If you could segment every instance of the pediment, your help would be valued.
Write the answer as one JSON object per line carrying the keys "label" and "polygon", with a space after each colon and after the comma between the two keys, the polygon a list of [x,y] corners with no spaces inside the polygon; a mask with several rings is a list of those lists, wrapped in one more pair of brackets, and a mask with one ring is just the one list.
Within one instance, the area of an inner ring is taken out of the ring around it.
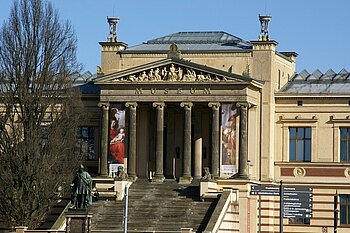
{"label": "pediment", "polygon": [[220,70],[179,59],[170,58],[151,63],[114,73],[95,79],[95,84],[120,83],[120,82],[127,83],[192,83],[215,82],[215,83],[222,82],[229,82],[248,83],[252,81],[252,79]]}

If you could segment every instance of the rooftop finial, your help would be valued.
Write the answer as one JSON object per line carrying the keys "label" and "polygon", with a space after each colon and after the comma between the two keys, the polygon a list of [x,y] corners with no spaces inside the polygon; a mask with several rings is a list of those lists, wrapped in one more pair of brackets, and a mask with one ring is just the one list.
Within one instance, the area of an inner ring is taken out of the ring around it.
{"label": "rooftop finial", "polygon": [[109,26],[109,31],[108,42],[117,42],[117,25],[119,21],[119,17],[107,17],[107,19]]}
{"label": "rooftop finial", "polygon": [[259,15],[259,20],[261,25],[261,29],[259,39],[259,41],[269,41],[268,25],[271,18],[271,16],[267,15]]}

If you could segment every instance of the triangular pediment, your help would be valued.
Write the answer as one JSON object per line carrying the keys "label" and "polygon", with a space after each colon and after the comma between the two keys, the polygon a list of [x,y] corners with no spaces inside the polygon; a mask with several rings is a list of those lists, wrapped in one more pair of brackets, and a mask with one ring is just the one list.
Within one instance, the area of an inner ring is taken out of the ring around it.
{"label": "triangular pediment", "polygon": [[223,82],[250,83],[254,80],[251,78],[227,72],[181,59],[171,58],[161,60],[125,70],[117,72],[100,77],[93,81],[97,84],[128,83],[179,83],[195,83],[212,82],[216,83]]}

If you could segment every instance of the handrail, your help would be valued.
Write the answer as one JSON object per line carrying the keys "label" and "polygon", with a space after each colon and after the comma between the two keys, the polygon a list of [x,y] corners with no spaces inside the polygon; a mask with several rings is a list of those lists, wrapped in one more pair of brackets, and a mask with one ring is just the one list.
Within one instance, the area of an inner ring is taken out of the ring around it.
{"label": "handrail", "polygon": [[225,215],[232,202],[233,196],[234,194],[231,189],[224,189],[216,206],[204,232],[205,233],[214,233],[218,232],[219,228],[225,217]]}

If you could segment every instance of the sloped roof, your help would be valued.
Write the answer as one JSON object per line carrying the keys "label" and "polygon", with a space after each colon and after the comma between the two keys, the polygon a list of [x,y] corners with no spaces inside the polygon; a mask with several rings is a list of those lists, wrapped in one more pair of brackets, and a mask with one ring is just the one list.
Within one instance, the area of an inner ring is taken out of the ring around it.
{"label": "sloped roof", "polygon": [[286,85],[279,90],[277,94],[346,94],[350,95],[350,74],[347,70],[343,69],[338,73],[336,73],[331,69],[324,73],[317,69],[312,73],[310,73],[306,70],[304,70],[299,73],[294,74]]}
{"label": "sloped roof", "polygon": [[235,50],[249,50],[253,47],[250,42],[242,40],[241,38],[237,37],[225,32],[221,31],[208,31],[204,32],[179,32],[171,34],[161,37],[150,40],[142,44],[130,47],[125,50],[126,52],[139,51],[169,51],[169,46],[173,43],[177,44],[180,51],[212,51]]}

